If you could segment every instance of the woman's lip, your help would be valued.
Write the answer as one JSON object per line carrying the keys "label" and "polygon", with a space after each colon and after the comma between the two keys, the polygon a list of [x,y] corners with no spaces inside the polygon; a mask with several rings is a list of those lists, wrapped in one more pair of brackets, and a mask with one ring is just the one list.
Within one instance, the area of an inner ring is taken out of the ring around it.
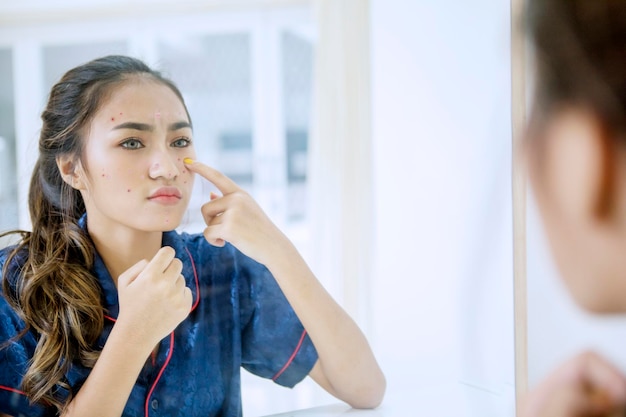
{"label": "woman's lip", "polygon": [[156,199],[181,199],[182,195],[181,191],[176,187],[162,187],[149,194],[151,195],[147,198],[151,200]]}

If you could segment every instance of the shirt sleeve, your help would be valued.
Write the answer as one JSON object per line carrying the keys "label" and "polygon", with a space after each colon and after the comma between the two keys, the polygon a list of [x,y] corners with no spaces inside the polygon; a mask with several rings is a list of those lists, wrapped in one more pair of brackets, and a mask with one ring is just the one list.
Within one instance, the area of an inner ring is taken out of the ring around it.
{"label": "shirt sleeve", "polygon": [[283,386],[292,387],[307,376],[317,360],[318,356],[311,340],[271,273],[265,267],[242,255],[239,262],[240,306],[242,310],[242,367],[259,376],[270,379]]}
{"label": "shirt sleeve", "polygon": [[[0,285],[0,413],[18,417],[26,416],[39,417],[52,416],[57,415],[53,407],[49,408],[30,404],[24,392],[20,389],[23,378],[36,343],[34,338],[30,333],[19,339],[16,337],[24,327],[24,323],[8,303]],[[6,251],[0,251],[0,271],[4,263]]]}

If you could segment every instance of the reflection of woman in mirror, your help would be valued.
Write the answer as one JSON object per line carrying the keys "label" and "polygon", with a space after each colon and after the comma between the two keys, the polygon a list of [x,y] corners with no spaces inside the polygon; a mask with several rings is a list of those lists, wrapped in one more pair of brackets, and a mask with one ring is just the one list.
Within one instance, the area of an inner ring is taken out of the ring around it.
{"label": "reflection of woman in mirror", "polygon": [[[150,414],[192,416],[241,416],[240,366],[282,385],[291,387],[308,375],[334,396],[358,408],[376,407],[382,400],[386,383],[362,332],[322,287],[289,240],[272,224],[252,198],[224,175],[195,160],[191,122],[179,90],[138,60],[118,56],[101,58],[69,71],[52,90],[43,117],[38,157],[30,185],[29,202],[33,232],[21,232],[21,242],[0,252],[3,282],[0,303],[0,414],[39,416],[146,416]],[[173,231],[180,224],[190,197],[195,173],[214,183],[221,192],[203,206],[202,213],[207,225],[204,234],[190,235]]]}
{"label": "reflection of woman in mirror", "polygon": [[[535,50],[537,80],[534,106],[528,134],[527,153],[531,180],[556,263],[571,294],[583,308],[596,313],[626,312],[626,2],[622,0],[530,0],[527,17]],[[614,365],[596,353],[586,352],[564,364],[530,392],[524,404],[524,417],[607,416],[626,411],[626,379]]]}

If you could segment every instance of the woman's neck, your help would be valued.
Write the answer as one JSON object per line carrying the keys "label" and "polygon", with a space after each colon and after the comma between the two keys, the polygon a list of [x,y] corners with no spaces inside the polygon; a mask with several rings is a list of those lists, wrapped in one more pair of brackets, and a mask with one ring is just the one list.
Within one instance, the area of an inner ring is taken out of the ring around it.
{"label": "woman's neck", "polygon": [[124,272],[139,261],[143,259],[150,261],[156,253],[161,248],[163,232],[144,232],[122,227],[111,230],[99,230],[98,226],[92,227],[88,219],[88,226],[89,234],[97,250],[112,278],[117,286],[117,278]]}

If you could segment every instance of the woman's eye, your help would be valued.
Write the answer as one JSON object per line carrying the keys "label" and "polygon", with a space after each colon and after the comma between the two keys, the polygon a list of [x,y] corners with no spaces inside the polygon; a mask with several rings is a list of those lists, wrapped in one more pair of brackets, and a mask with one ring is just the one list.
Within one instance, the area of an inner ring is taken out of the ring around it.
{"label": "woman's eye", "polygon": [[182,148],[187,147],[190,145],[191,141],[187,138],[179,138],[175,140],[174,140],[171,145],[173,147],[177,147]]}
{"label": "woman's eye", "polygon": [[121,147],[128,149],[139,149],[144,147],[144,145],[138,139],[130,138],[132,139],[128,139],[121,143]]}

